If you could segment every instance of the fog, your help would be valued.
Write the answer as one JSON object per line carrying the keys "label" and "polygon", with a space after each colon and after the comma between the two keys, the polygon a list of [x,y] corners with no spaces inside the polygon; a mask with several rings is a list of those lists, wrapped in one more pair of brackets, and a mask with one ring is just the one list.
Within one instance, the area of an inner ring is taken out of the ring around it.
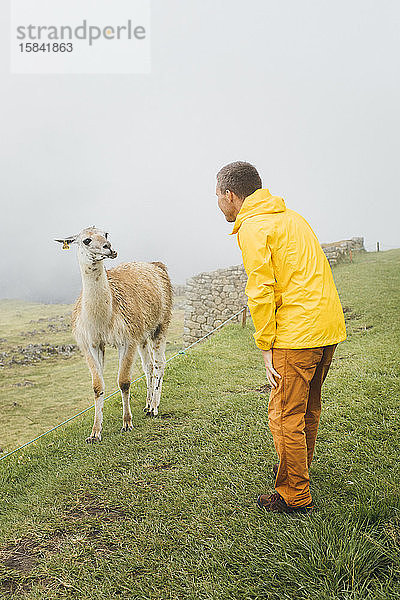
{"label": "fog", "polygon": [[239,263],[241,259],[235,238],[215,202],[215,174],[223,164],[236,160],[248,160],[258,167],[265,187],[308,220],[322,243],[362,235],[371,250],[379,240],[383,249],[400,246],[398,186],[399,124],[399,3],[344,0],[333,2],[310,1],[222,0],[152,0],[152,72],[148,75],[16,75],[9,72],[9,17],[7,3],[1,3],[0,106],[1,213],[0,297],[53,302],[70,301],[79,293],[80,282],[75,250],[66,251],[53,241],[92,225],[105,228],[120,257],[107,265],[130,260],[164,260],[174,282],[181,283],[195,273]]}

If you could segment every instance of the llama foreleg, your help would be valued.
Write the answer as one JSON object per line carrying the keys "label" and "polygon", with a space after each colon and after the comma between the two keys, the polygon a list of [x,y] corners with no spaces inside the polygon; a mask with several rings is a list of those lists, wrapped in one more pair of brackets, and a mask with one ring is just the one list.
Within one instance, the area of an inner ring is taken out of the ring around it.
{"label": "llama foreleg", "polygon": [[136,347],[125,345],[120,347],[119,348],[119,363],[118,384],[121,391],[123,406],[123,423],[121,431],[131,431],[133,427],[132,419],[132,415],[130,407],[130,391],[132,367],[136,353]]}
{"label": "llama foreleg", "polygon": [[153,373],[153,360],[151,346],[150,348],[149,343],[146,339],[144,342],[139,345],[138,349],[141,359],[143,369],[146,376],[147,390],[146,404],[144,410],[145,412],[149,412],[153,395],[153,386],[154,382]]}
{"label": "llama foreleg", "polygon": [[94,422],[91,434],[86,440],[87,443],[92,443],[101,441],[101,434],[103,418],[104,397],[105,387],[103,376],[104,356],[104,345],[93,347],[88,347],[84,348],[84,351],[86,358],[92,377],[92,382],[95,398],[95,409]]}
{"label": "llama foreleg", "polygon": [[154,360],[153,365],[153,375],[154,379],[153,390],[153,395],[149,412],[156,416],[157,416],[159,407],[166,361],[165,357],[166,339],[164,336],[158,338],[153,341],[153,356]]}

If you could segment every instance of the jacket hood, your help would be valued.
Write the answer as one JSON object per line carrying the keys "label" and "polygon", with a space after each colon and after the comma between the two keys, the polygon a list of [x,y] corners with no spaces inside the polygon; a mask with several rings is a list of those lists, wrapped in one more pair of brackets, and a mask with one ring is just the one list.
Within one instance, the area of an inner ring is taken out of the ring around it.
{"label": "jacket hood", "polygon": [[286,208],[283,198],[271,194],[268,189],[257,189],[254,193],[247,197],[245,199],[235,221],[233,230],[231,234],[236,234],[245,219],[258,215],[284,212]]}

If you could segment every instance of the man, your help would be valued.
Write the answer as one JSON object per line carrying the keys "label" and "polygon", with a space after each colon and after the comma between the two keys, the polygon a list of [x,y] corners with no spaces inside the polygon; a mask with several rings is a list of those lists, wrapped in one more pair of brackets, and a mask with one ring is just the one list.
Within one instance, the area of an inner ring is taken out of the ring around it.
{"label": "man", "polygon": [[263,189],[260,177],[254,166],[245,162],[234,162],[223,167],[218,173],[216,190],[219,206],[228,222],[234,222],[233,234],[237,233],[247,276],[246,294],[255,329],[254,338],[263,355],[268,380],[272,387],[268,408],[269,425],[279,460],[273,467],[275,478],[275,493],[259,495],[257,503],[260,508],[279,513],[308,513],[314,509],[309,486],[309,467],[312,460],[321,410],[321,387],[326,376],[337,344],[346,338],[344,316],[329,264],[313,231],[303,217],[286,207],[281,197],[271,195],[268,189]]}

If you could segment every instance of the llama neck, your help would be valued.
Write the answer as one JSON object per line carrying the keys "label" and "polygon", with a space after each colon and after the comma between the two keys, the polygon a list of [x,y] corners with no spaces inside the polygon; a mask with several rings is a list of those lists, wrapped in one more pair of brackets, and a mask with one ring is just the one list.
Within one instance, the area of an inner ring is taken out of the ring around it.
{"label": "llama neck", "polygon": [[112,296],[104,265],[102,261],[90,264],[80,262],[80,266],[82,281],[82,309],[86,318],[93,320],[100,321],[106,324],[111,319],[112,311]]}

